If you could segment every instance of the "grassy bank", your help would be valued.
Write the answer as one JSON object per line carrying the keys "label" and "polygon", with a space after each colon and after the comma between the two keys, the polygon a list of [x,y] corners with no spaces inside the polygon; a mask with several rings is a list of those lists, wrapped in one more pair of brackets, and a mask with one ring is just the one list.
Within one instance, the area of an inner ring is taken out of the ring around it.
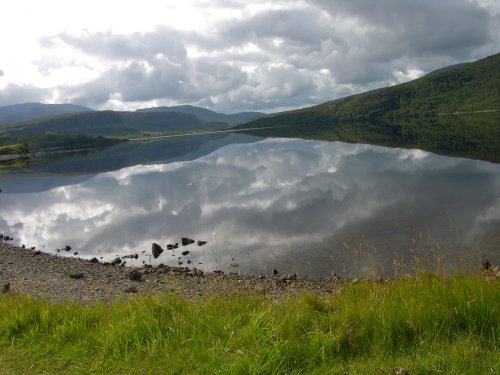
{"label": "grassy bank", "polygon": [[2,296],[0,303],[0,374],[32,374],[45,372],[52,374],[185,374],[390,374],[395,366],[405,367],[412,374],[500,374],[500,290],[498,281],[487,281],[479,277],[458,277],[445,281],[435,276],[423,275],[415,280],[399,280],[381,284],[373,282],[348,284],[336,295],[322,300],[310,295],[279,301],[271,301],[261,296],[226,299],[221,297],[203,298],[195,302],[184,301],[167,295],[162,298],[141,296],[126,302],[117,301],[109,306],[99,305],[85,306],[71,303],[51,304],[24,296]]}

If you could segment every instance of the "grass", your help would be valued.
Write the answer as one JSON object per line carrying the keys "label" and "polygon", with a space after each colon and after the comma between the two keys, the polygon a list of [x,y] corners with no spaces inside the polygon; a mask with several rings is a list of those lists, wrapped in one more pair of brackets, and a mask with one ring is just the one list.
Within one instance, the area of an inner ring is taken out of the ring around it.
{"label": "grass", "polygon": [[390,281],[386,283],[362,282],[346,285],[337,295],[321,299],[309,294],[277,302],[255,296],[227,298],[208,297],[192,302],[166,295],[162,297],[142,296],[126,301],[116,301],[110,305],[97,304],[86,306],[70,302],[56,304],[32,299],[27,296],[3,296],[0,300],[0,373],[5,374],[341,374],[390,374],[395,366],[405,367],[412,374],[500,374],[499,330],[500,326],[500,290],[498,281],[488,281],[478,276],[455,277],[447,280],[428,274],[422,274],[415,279]]}

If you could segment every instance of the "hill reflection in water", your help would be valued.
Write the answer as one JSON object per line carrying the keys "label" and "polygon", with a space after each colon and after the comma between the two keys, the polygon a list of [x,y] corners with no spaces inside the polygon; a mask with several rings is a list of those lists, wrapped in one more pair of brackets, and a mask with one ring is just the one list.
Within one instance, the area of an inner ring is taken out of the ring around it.
{"label": "hill reflection in water", "polygon": [[[395,257],[410,260],[414,253],[423,259],[439,247],[446,263],[485,257],[498,262],[500,222],[500,164],[439,156],[427,152],[357,144],[289,139],[266,139],[254,143],[225,145],[208,154],[188,160],[128,167],[116,171],[96,174],[84,180],[39,192],[20,194],[2,194],[2,214],[0,220],[0,232],[8,234],[27,245],[45,246],[47,252],[68,244],[85,257],[102,256],[106,259],[134,253],[141,255],[137,262],[150,261],[151,242],[163,245],[179,242],[182,236],[208,241],[204,247],[190,245],[188,259],[198,268],[267,273],[274,267],[283,272],[297,272],[302,275],[325,276],[333,272],[353,275],[367,267],[386,272],[390,271]],[[183,247],[175,253],[166,250],[155,262],[176,265]],[[22,178],[23,183],[37,183],[34,176]],[[241,266],[233,269],[229,265],[236,262]]]}

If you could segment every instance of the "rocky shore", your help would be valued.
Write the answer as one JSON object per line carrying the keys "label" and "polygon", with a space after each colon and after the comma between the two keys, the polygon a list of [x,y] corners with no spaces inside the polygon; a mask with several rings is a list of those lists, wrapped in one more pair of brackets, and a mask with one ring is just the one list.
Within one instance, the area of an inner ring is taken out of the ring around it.
{"label": "rocky shore", "polygon": [[68,300],[84,303],[90,303],[98,301],[109,302],[118,298],[126,298],[139,294],[158,294],[171,293],[182,298],[191,299],[215,295],[229,297],[240,295],[260,295],[277,300],[307,292],[320,296],[336,293],[345,282],[337,277],[315,279],[298,277],[294,274],[273,276],[228,274],[222,272],[206,273],[200,270],[178,267],[161,266],[155,267],[147,265],[136,268],[110,264],[105,264],[90,260],[57,256],[32,249],[20,248],[0,241],[0,298],[7,294],[21,294],[26,293],[36,298],[44,298],[54,302]]}

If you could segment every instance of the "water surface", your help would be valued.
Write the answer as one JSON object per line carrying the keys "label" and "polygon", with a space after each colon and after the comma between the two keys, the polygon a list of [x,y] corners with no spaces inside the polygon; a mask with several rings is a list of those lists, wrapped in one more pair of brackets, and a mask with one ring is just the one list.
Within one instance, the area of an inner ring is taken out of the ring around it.
{"label": "water surface", "polygon": [[[195,151],[185,152],[188,156],[152,161],[107,172],[95,169],[69,175],[71,161],[61,161],[64,173],[57,174],[46,165],[45,170],[0,177],[0,210],[0,233],[8,234],[21,243],[51,252],[68,244],[83,257],[103,257],[106,261],[118,256],[138,253],[140,258],[129,263],[149,262],[176,265],[180,262],[208,270],[221,269],[237,272],[270,273],[272,268],[312,276],[324,276],[332,273],[352,275],[370,270],[391,273],[395,259],[409,261],[416,255],[422,261],[475,265],[482,257],[498,263],[500,243],[500,164],[439,156],[428,152],[357,144],[286,139],[263,139],[231,134],[231,141],[225,142],[203,137]],[[150,257],[151,242],[157,242],[163,246],[180,241],[181,236],[208,242],[201,248],[195,244],[172,251],[166,250],[156,261]],[[191,251],[186,257],[180,254],[185,250]],[[92,156],[99,161],[99,153]]]}

